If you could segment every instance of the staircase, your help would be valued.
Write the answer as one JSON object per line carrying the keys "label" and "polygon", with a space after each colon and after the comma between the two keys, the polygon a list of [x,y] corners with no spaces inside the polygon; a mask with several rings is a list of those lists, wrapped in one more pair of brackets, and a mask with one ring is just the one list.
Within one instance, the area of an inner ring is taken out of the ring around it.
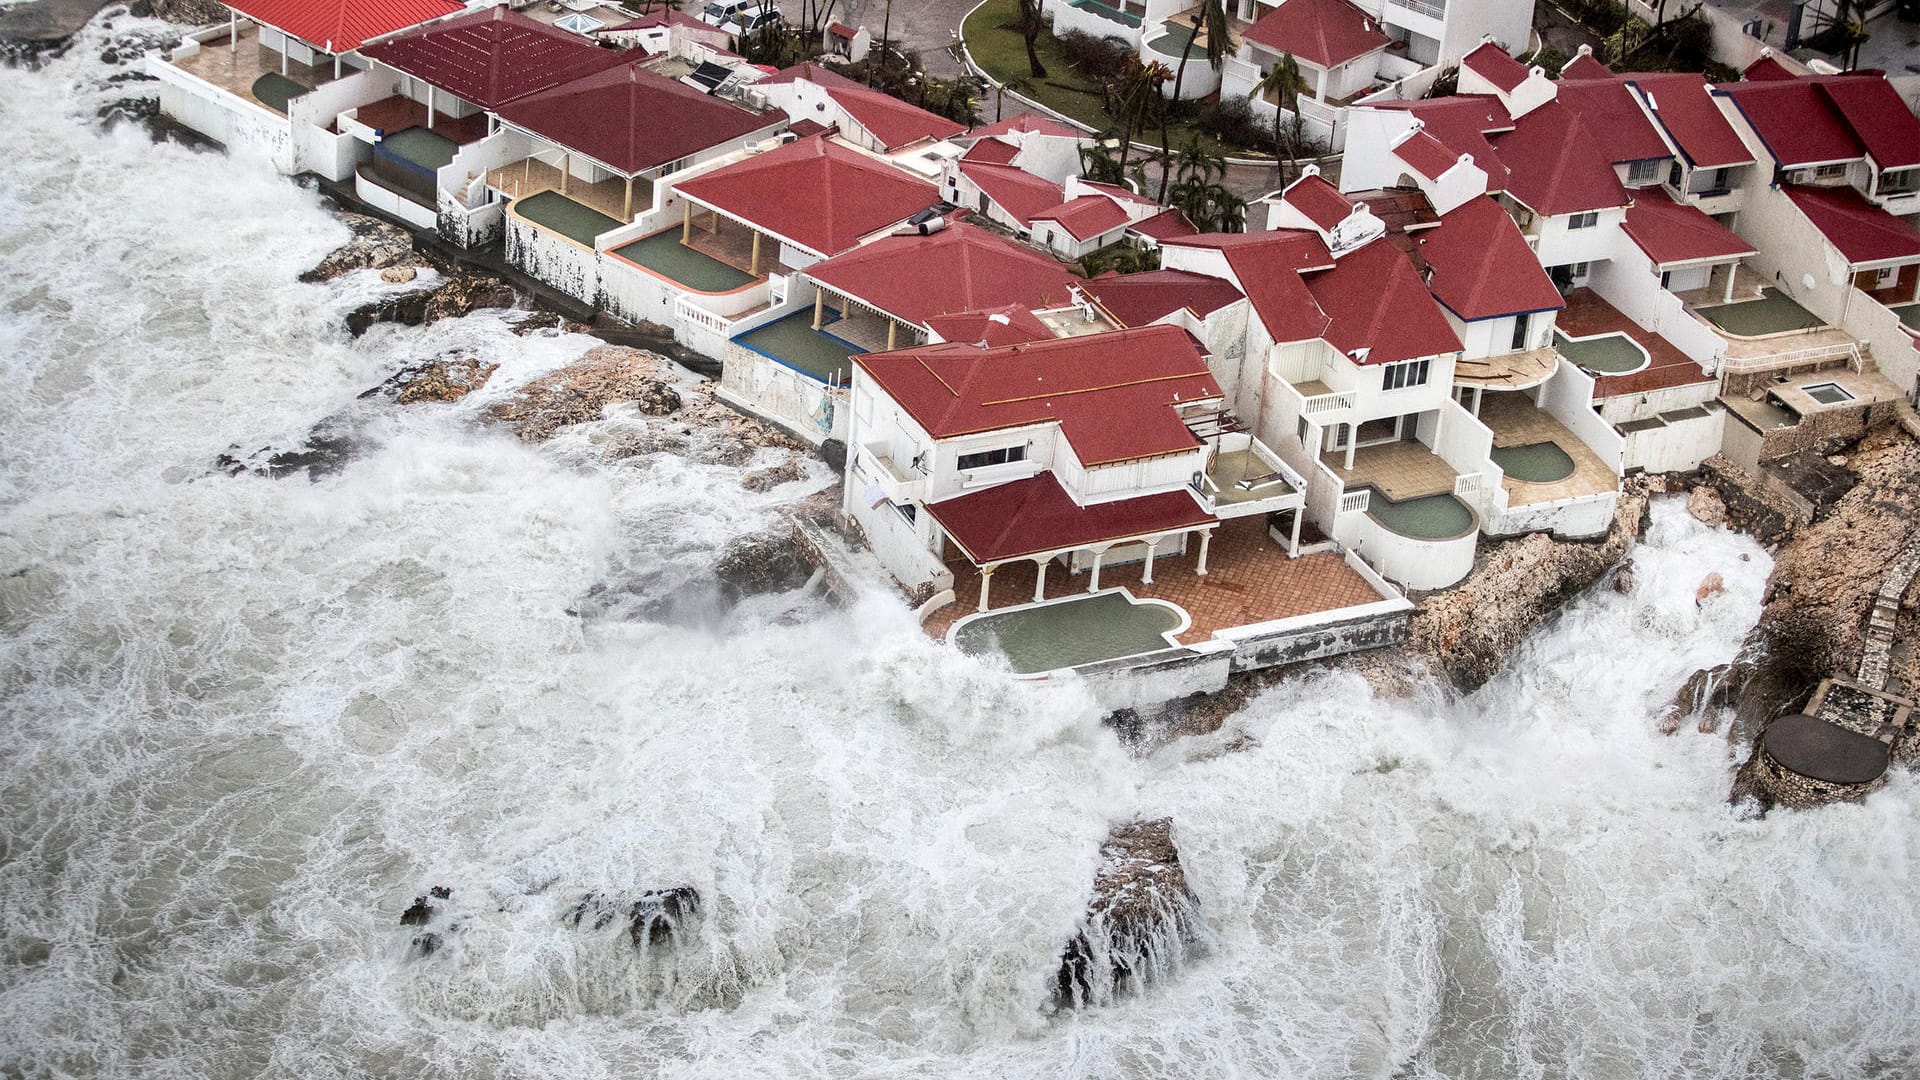
{"label": "staircase", "polygon": [[[1889,659],[1895,636],[1896,623],[1902,599],[1920,570],[1920,534],[1912,538],[1890,569],[1877,594],[1867,624],[1862,656],[1857,675],[1860,684],[1875,690],[1884,690],[1888,676]],[[1906,416],[1913,416],[1911,407],[1906,409]]]}

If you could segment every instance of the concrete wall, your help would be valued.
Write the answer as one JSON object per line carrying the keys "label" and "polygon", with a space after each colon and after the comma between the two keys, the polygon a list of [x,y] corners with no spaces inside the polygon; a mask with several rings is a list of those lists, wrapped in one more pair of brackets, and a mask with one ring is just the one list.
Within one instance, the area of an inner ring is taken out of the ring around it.
{"label": "concrete wall", "polygon": [[1660,335],[1708,372],[1716,370],[1726,353],[1726,341],[1686,310],[1683,301],[1662,285],[1649,257],[1623,235],[1618,256],[1592,266],[1587,287],[1643,328]]}
{"label": "concrete wall", "polygon": [[1457,537],[1441,540],[1427,540],[1405,536],[1386,527],[1364,511],[1352,511],[1337,515],[1332,532],[1334,539],[1365,560],[1383,576],[1408,588],[1422,590],[1443,588],[1458,582],[1471,571],[1480,533],[1477,527]]}
{"label": "concrete wall", "polygon": [[331,82],[289,102],[288,117],[294,133],[295,167],[340,182],[353,174],[353,166],[371,156],[371,148],[346,132],[335,133],[329,130],[342,112],[386,98],[396,93],[398,81],[389,70],[378,72],[362,71]]}
{"label": "concrete wall", "polygon": [[595,303],[599,293],[598,258],[593,250],[541,228],[520,217],[509,207],[505,216],[505,254],[509,263],[566,294],[589,304]]}
{"label": "concrete wall", "polygon": [[[159,55],[147,57],[146,70],[160,82],[159,102],[161,113],[224,145],[230,154],[249,156],[266,162],[283,173],[297,172],[290,121],[283,115],[197,78]],[[171,54],[176,57],[191,55],[201,48],[198,42],[189,41]]]}
{"label": "concrete wall", "polygon": [[848,430],[842,394],[837,395],[822,382],[737,343],[729,343],[724,352],[721,389],[737,401],[791,429],[816,445],[831,437],[845,437]]}
{"label": "concrete wall", "polygon": [[1533,241],[1537,256],[1544,267],[1552,267],[1581,262],[1596,262],[1612,258],[1626,238],[1621,230],[1625,215],[1624,207],[1599,210],[1596,225],[1581,229],[1568,228],[1572,215],[1538,216],[1523,230]]}
{"label": "concrete wall", "polygon": [[1897,314],[1866,294],[1855,288],[1847,303],[1842,329],[1868,346],[1879,372],[1911,398],[1920,391],[1920,349]]}
{"label": "concrete wall", "polygon": [[1696,417],[1668,420],[1665,426],[1625,433],[1625,464],[1628,469],[1640,469],[1654,473],[1691,471],[1722,448],[1727,413],[1726,409],[1711,409]]}
{"label": "concrete wall", "polygon": [[1086,665],[1075,669],[1101,707],[1108,710],[1139,709],[1200,694],[1218,692],[1226,687],[1237,654],[1229,643],[1212,641],[1193,646],[1168,649],[1133,657]]}
{"label": "concrete wall", "polygon": [[1536,392],[1536,404],[1571,431],[1619,476],[1624,472],[1625,444],[1624,437],[1592,408],[1595,380],[1576,365],[1563,362]]}
{"label": "concrete wall", "polygon": [[438,226],[438,213],[416,203],[356,174],[355,179],[355,192],[362,201],[373,207],[400,219],[417,228],[432,229]]}

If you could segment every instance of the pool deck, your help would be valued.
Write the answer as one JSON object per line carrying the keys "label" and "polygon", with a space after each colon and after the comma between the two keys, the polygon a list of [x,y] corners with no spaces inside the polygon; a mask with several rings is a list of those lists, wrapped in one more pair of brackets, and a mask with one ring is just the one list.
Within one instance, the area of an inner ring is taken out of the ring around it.
{"label": "pool deck", "polygon": [[1485,394],[1478,419],[1493,431],[1495,447],[1510,447],[1552,442],[1574,460],[1574,472],[1561,480],[1543,483],[1525,482],[1509,476],[1502,480],[1511,507],[1618,492],[1621,478],[1578,437],[1550,414],[1538,408],[1521,393]]}
{"label": "pool deck", "polygon": [[[514,200],[544,191],[561,189],[561,175],[558,167],[533,159],[523,159],[488,171],[486,184]],[[622,178],[589,184],[570,177],[565,188],[565,197],[589,207],[621,223],[633,220],[624,210],[626,183]],[[652,206],[651,182],[637,178],[633,183],[633,208],[635,215]]]}
{"label": "pool deck", "polygon": [[852,366],[849,357],[863,350],[837,338],[837,324],[830,325],[826,333],[811,328],[812,310],[807,309],[773,321],[738,336],[735,340],[738,344],[774,358],[823,382],[836,378],[843,384],[850,380]]}
{"label": "pool deck", "polygon": [[1353,469],[1344,468],[1345,451],[1334,451],[1321,454],[1321,461],[1330,468],[1348,491],[1370,486],[1376,488],[1391,501],[1402,502],[1429,495],[1452,493],[1458,474],[1441,458],[1424,445],[1415,441],[1403,440],[1356,449]]}
{"label": "pool deck", "polygon": [[[411,128],[427,128],[427,111],[424,105],[409,98],[395,95],[357,108],[355,118],[360,124],[388,134]],[[456,119],[436,109],[430,131],[462,146],[468,145],[487,136],[487,116],[483,113]]]}
{"label": "pool deck", "polygon": [[1704,373],[1698,364],[1665,339],[1641,327],[1589,289],[1581,288],[1566,295],[1567,306],[1558,316],[1557,327],[1563,335],[1576,338],[1616,332],[1624,334],[1646,349],[1651,359],[1650,365],[1637,372],[1615,376],[1596,376],[1595,400],[1695,384],[1718,382],[1717,378]]}
{"label": "pool deck", "polygon": [[[1209,574],[1196,575],[1197,541],[1182,555],[1165,555],[1155,558],[1153,585],[1141,584],[1142,563],[1107,565],[1101,571],[1102,589],[1126,587],[1137,599],[1157,599],[1176,604],[1188,613],[1193,623],[1177,639],[1188,646],[1211,638],[1215,631],[1376,602],[1383,598],[1336,553],[1316,553],[1289,560],[1282,548],[1267,537],[1264,516],[1225,521],[1216,532],[1209,551]],[[930,635],[942,640],[953,623],[977,610],[979,573],[962,559],[948,564],[955,575],[956,602],[934,613],[923,626]],[[1032,603],[1036,568],[1032,561],[1019,561],[1000,566],[991,577],[990,604],[995,609]],[[1048,568],[1045,596],[1054,598],[1086,593],[1088,574],[1068,574],[1058,562]]]}
{"label": "pool deck", "polygon": [[[281,53],[260,47],[256,30],[250,26],[240,30],[236,48],[223,33],[220,38],[202,44],[200,51],[191,56],[172,62],[174,66],[250,102],[272,109],[253,95],[252,86],[264,73],[281,73]],[[311,89],[333,81],[332,65],[311,66],[289,61],[285,73],[288,78]]]}

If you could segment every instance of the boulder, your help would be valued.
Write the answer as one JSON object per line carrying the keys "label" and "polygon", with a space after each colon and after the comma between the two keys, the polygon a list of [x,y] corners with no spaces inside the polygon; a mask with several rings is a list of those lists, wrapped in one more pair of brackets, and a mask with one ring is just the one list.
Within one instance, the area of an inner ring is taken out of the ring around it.
{"label": "boulder", "polygon": [[562,916],[562,922],[576,929],[584,925],[593,930],[603,930],[617,922],[623,923],[632,946],[643,951],[673,945],[681,941],[702,910],[699,893],[689,885],[643,891],[632,901],[622,901],[601,893],[588,893]]}
{"label": "boulder", "polygon": [[229,16],[227,7],[216,0],[133,0],[128,9],[131,15],[144,18],[149,17],[184,25],[199,26],[225,22]]}
{"label": "boulder", "polygon": [[805,476],[805,470],[798,460],[790,459],[783,463],[751,472],[742,478],[742,487],[751,492],[764,493],[782,484],[802,480]]}
{"label": "boulder", "polygon": [[805,584],[816,569],[806,557],[792,530],[752,534],[737,539],[728,545],[714,565],[714,573],[728,599],[736,602],[743,597],[789,591]]}
{"label": "boulder", "polygon": [[[352,234],[348,242],[324,257],[318,265],[299,276],[302,282],[319,282],[331,280],[354,270],[421,266],[421,261],[414,250],[412,236],[403,228],[370,216],[341,211],[337,216]],[[220,19],[225,20],[224,8]]]}
{"label": "boulder", "polygon": [[1201,927],[1198,902],[1189,886],[1173,837],[1171,818],[1161,818],[1114,826],[1101,848],[1102,863],[1095,876],[1093,894],[1078,929],[1062,953],[1055,979],[1053,1001],[1056,1008],[1074,1008],[1111,1003],[1119,995],[1142,990],[1178,969],[1198,944]]}
{"label": "boulder", "polygon": [[1703,485],[1694,488],[1688,495],[1686,509],[1692,516],[1710,528],[1721,528],[1727,523],[1727,508],[1717,491],[1711,487]]}
{"label": "boulder", "polygon": [[362,393],[360,398],[387,397],[402,405],[426,402],[451,403],[484,386],[497,368],[498,364],[485,364],[474,358],[430,360],[408,365],[379,385]]}
{"label": "boulder", "polygon": [[1696,606],[1702,605],[1708,600],[1725,592],[1724,580],[1719,572],[1715,571],[1708,574],[1697,588],[1695,596]]}
{"label": "boulder", "polygon": [[382,281],[392,284],[400,284],[409,283],[415,280],[417,276],[417,268],[410,266],[392,266],[381,270],[380,274]]}
{"label": "boulder", "polygon": [[644,413],[661,414],[677,411],[682,405],[677,391],[663,378],[667,363],[658,355],[622,346],[599,346],[588,351],[581,359],[528,384],[508,400],[492,407],[487,415],[493,420],[511,425],[517,437],[526,442],[543,441],[565,426],[600,420],[607,405],[632,400]]}

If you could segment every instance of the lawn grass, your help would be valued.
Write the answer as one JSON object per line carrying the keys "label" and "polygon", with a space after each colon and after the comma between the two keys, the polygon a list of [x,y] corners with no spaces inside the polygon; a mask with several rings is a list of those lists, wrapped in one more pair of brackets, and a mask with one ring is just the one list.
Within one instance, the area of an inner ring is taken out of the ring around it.
{"label": "lawn grass", "polygon": [[[989,0],[966,17],[961,32],[973,61],[997,82],[1012,83],[1022,95],[1099,131],[1119,131],[1120,124],[1103,110],[1099,86],[1082,75],[1067,58],[1052,32],[1043,28],[1035,43],[1036,52],[1049,75],[1044,79],[1031,79],[1023,37],[1016,31],[1002,28],[1018,20],[1018,0]],[[1194,141],[1208,151],[1219,154],[1271,156],[1267,150],[1229,146],[1201,129],[1190,119],[1169,123],[1169,146],[1176,152]],[[1134,133],[1137,144],[1158,146],[1158,127]]]}

